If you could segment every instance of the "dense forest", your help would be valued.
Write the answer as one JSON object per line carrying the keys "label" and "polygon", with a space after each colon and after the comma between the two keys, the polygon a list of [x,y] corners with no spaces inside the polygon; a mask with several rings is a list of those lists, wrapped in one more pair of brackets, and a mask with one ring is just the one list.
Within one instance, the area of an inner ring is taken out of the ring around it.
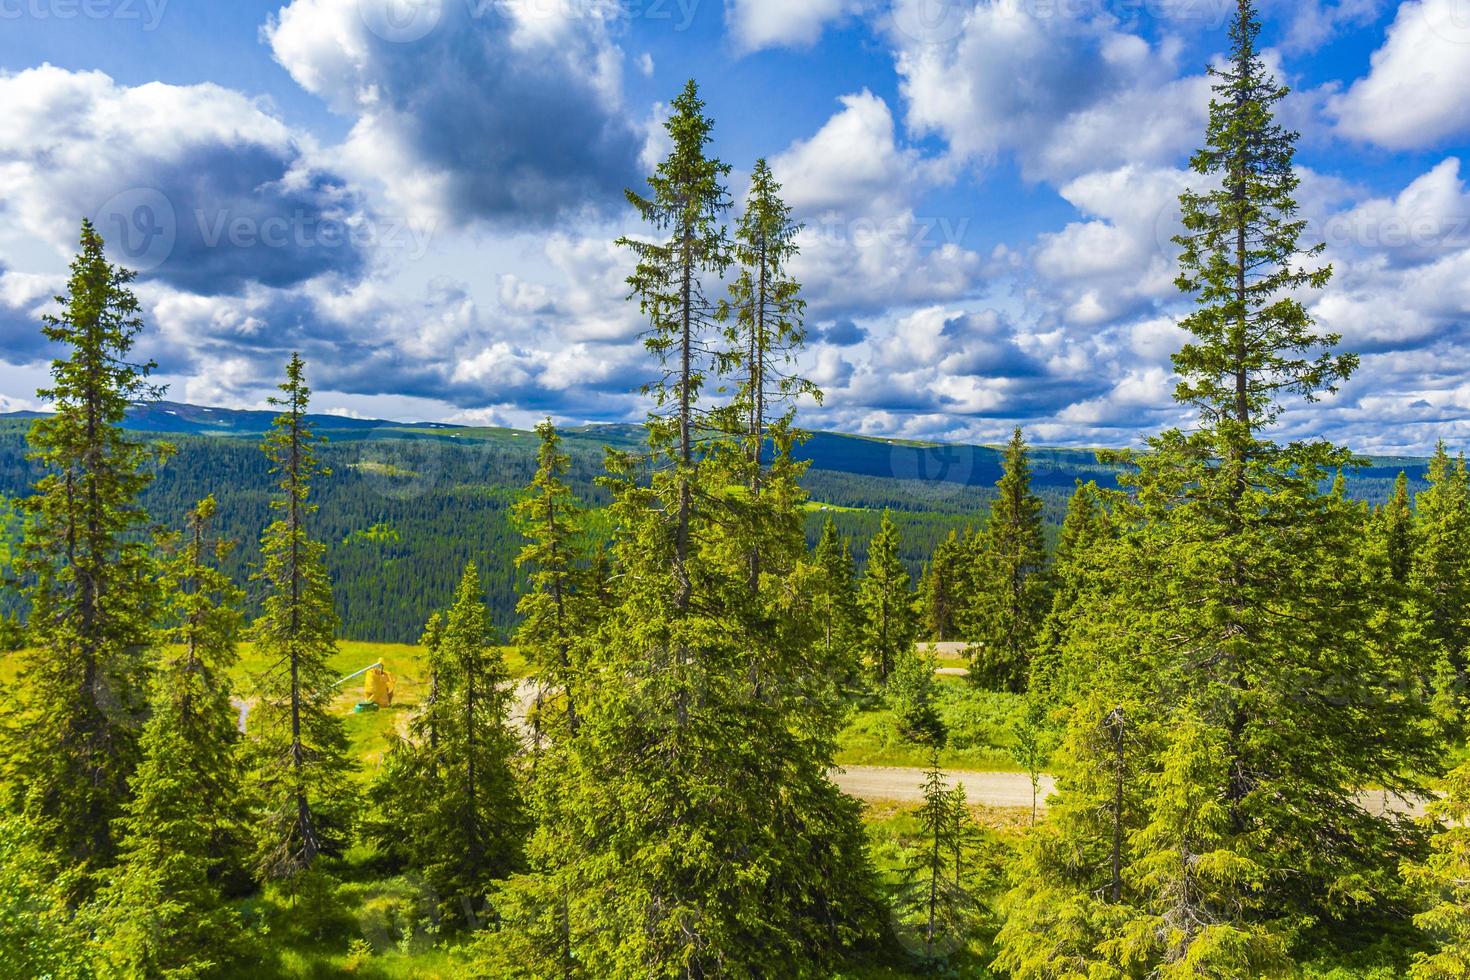
{"label": "dense forest", "polygon": [[[330,472],[319,481],[317,531],[325,543],[345,639],[410,643],[421,634],[423,609],[443,605],[455,589],[455,570],[471,559],[479,564],[493,621],[502,631],[514,627],[518,582],[512,561],[520,542],[509,521],[509,508],[534,470],[535,434],[505,430],[366,424],[339,429],[350,420],[318,415],[313,425],[325,439],[320,453]],[[815,546],[825,518],[831,516],[862,562],[883,510],[890,510],[902,533],[900,558],[915,579],[946,535],[982,526],[1004,463],[1002,450],[991,447],[909,444],[815,432],[792,450],[808,467],[801,481],[811,500],[805,520],[808,544]],[[208,411],[229,421],[206,428],[191,421],[202,409],[131,407],[127,427],[175,448],[140,499],[160,526],[177,527],[201,494],[213,493],[219,503],[214,525],[225,539],[243,543],[256,539],[268,520],[269,465],[257,449],[270,414]],[[1122,466],[1099,462],[1094,454],[1075,450],[1032,450],[1033,481],[1051,541],[1061,526],[1068,498],[1079,480],[1114,486]],[[593,507],[605,507],[610,496],[597,485],[605,448],[637,444],[629,426],[592,426],[568,431],[569,483]],[[25,458],[28,421],[0,419],[0,499],[19,500],[42,472]],[[1426,459],[1377,460],[1349,472],[1348,493],[1375,504],[1389,498],[1397,472],[1409,474],[1412,491],[1422,490]],[[248,609],[260,600],[248,583],[252,552],[239,547],[224,561],[224,570],[245,591]],[[19,512],[0,505],[0,574],[21,530]],[[19,613],[24,605],[18,589],[0,600],[0,615]]]}
{"label": "dense forest", "polygon": [[[1019,979],[1470,976],[1470,762],[1461,762],[1470,659],[1470,474],[1441,444],[1420,480],[1363,469],[1345,446],[1274,438],[1282,411],[1329,395],[1359,367],[1337,336],[1317,332],[1304,299],[1333,285],[1296,213],[1295,135],[1275,120],[1285,93],[1261,55],[1254,7],[1240,0],[1194,168],[1198,189],[1183,192],[1177,285],[1193,306],[1180,323],[1176,398],[1196,419],[1066,475],[1018,429],[980,473],[989,488],[945,493],[866,443],[801,438],[797,408],[818,392],[800,373],[804,303],[790,268],[797,228],[763,159],[738,210],[695,82],[669,105],[667,156],[628,198],[648,233],[621,239],[631,297],[647,320],[649,418],[639,430],[484,434],[438,431],[323,442],[304,361],[289,354],[267,431],[255,437],[145,437],[124,423],[162,394],[132,350],[145,325],[131,283],[87,221],[60,306],[41,326],[56,350],[45,414],[8,447],[21,540],[6,546],[26,621],[0,734],[0,976],[64,978],[359,975],[559,978],[1008,977]],[[344,630],[418,625],[418,698],[392,717],[368,766],[352,739],[381,704],[338,694],[334,660]],[[915,807],[879,814],[839,788],[835,764],[852,719],[881,717],[929,766],[905,771],[919,791]],[[977,805],[940,765],[952,739],[1004,705],[1008,748],[1034,794],[1019,814]],[[965,665],[941,675],[929,640],[961,640]],[[848,464],[812,469],[797,447],[813,445]]]}

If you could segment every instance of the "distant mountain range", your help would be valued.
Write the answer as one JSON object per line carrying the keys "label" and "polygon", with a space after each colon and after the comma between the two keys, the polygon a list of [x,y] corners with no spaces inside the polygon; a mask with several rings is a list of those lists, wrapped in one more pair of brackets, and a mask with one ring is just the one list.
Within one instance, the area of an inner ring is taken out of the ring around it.
{"label": "distant mountain range", "polygon": [[[159,401],[136,405],[130,411],[123,427],[133,430],[156,433],[180,433],[234,436],[260,435],[269,430],[272,421],[277,413],[265,410],[242,410],[200,406],[168,401]],[[310,414],[307,420],[320,430],[345,430],[354,431],[409,427],[402,423],[377,419],[363,419],[333,414]],[[0,413],[0,419],[32,419],[45,414],[31,411]],[[412,423],[412,429],[450,429],[459,427],[443,423]]]}
{"label": "distant mountain range", "polygon": [[[813,469],[910,482],[958,484],[971,487],[991,487],[1001,475],[1003,454],[1000,447],[890,439],[817,431],[798,450],[799,457],[810,461]],[[260,436],[269,430],[275,411],[230,409],[161,401],[134,406],[124,424],[130,430],[160,434],[216,435],[230,437]],[[493,427],[474,427],[438,422],[405,422],[314,413],[307,418],[314,428],[336,440],[424,438],[470,442],[497,441],[530,435],[522,430]],[[1098,463],[1095,450],[1032,448],[1033,481],[1042,487],[1071,487],[1078,479],[1110,482],[1116,468]],[[563,434],[569,447],[601,453],[601,447],[631,448],[642,442],[643,427],[630,424],[595,424],[567,428]],[[1380,457],[1351,475],[1352,482],[1391,480],[1403,469],[1416,482],[1422,480],[1428,460],[1414,457]],[[0,413],[0,419],[24,420],[40,416],[40,412]]]}

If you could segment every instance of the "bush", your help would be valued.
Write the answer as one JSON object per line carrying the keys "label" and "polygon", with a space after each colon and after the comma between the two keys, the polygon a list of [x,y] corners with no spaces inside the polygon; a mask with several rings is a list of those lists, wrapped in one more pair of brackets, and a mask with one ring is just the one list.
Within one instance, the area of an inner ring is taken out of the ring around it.
{"label": "bush", "polygon": [[938,711],[938,695],[934,672],[935,665],[932,653],[911,649],[900,656],[888,683],[887,696],[901,732],[910,740],[935,747],[944,747],[948,733]]}

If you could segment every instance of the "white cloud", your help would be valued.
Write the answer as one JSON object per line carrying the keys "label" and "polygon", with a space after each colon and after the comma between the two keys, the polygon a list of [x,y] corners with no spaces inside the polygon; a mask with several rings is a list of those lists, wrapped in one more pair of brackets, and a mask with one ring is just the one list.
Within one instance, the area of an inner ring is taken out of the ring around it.
{"label": "white cloud", "polygon": [[867,5],[867,0],[729,0],[726,4],[726,19],[738,48],[745,51],[784,46],[807,46],[816,42],[827,24],[862,11]]}
{"label": "white cloud", "polygon": [[1470,132],[1470,100],[1465,97],[1466,78],[1470,78],[1470,20],[1462,0],[1408,0],[1401,5],[1383,46],[1373,53],[1370,73],[1352,84],[1346,92],[1330,101],[1329,110],[1336,118],[1339,133],[1392,149],[1412,149],[1433,146]]}
{"label": "white cloud", "polygon": [[910,128],[920,133],[941,135],[958,157],[987,163],[1004,151],[1016,151],[1027,177],[1063,181],[1086,171],[1131,162],[1141,164],[1168,162],[1198,139],[1208,101],[1204,77],[1178,78],[1179,44],[1167,38],[1154,44],[1118,28],[1117,21],[1064,5],[1031,5],[1006,2],[943,6],[949,17],[929,32],[916,32],[909,24],[932,22],[933,6],[926,0],[897,0],[890,29]]}
{"label": "white cloud", "polygon": [[918,211],[924,193],[949,176],[946,166],[898,144],[891,112],[883,99],[865,91],[840,98],[842,108],[809,138],[797,141],[771,160],[772,171],[783,186],[783,195],[804,227],[796,240],[801,250],[792,268],[807,289],[815,317],[827,317],[865,308],[884,308],[964,296],[974,291],[986,266],[982,258],[959,243],[966,229],[964,219],[950,215],[922,215]]}

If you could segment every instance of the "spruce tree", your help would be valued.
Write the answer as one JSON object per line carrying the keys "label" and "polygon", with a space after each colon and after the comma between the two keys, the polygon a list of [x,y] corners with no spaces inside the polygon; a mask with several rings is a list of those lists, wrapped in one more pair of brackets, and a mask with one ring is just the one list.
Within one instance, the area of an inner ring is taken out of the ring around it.
{"label": "spruce tree", "polygon": [[900,534],[889,512],[884,510],[878,533],[870,541],[867,560],[859,590],[859,605],[863,615],[861,626],[861,646],[879,686],[885,686],[900,657],[911,649],[915,641],[918,625],[909,573],[899,558]]}
{"label": "spruce tree", "polygon": [[257,874],[264,879],[290,879],[312,867],[320,856],[339,853],[352,812],[351,767],[341,720],[329,711],[335,678],[329,666],[338,624],[329,579],[323,563],[324,546],[310,536],[306,523],[317,507],[309,498],[314,480],[329,473],[317,460],[317,440],[305,418],[310,397],[300,356],[292,354],[281,390],[285,395],[270,401],[281,410],[263,444],[279,491],[271,506],[278,516],[261,535],[261,563],[253,578],[265,589],[261,613],[249,633],[269,666],[256,680],[256,704],[249,715],[248,732],[250,791],[259,809],[255,825]]}
{"label": "spruce tree", "polygon": [[953,640],[958,634],[960,607],[964,593],[966,551],[956,532],[952,532],[937,546],[925,568],[920,582],[919,591],[923,612],[923,625],[926,637],[939,643]]}
{"label": "spruce tree", "polygon": [[1016,692],[1025,689],[1031,656],[1049,601],[1041,501],[1030,490],[1030,466],[1022,430],[1017,426],[1005,450],[1004,469],[980,541],[979,565],[975,574],[975,590],[966,614],[967,637],[971,642],[971,679],[989,687]]}
{"label": "spruce tree", "polygon": [[935,679],[936,662],[930,647],[921,649],[912,646],[898,653],[895,668],[885,693],[886,698],[896,717],[900,733],[912,741],[942,747],[947,739],[947,729],[938,712],[938,686]]}
{"label": "spruce tree", "polygon": [[1412,592],[1424,606],[1427,618],[1427,640],[1440,655],[1447,657],[1457,677],[1463,679],[1470,661],[1470,481],[1463,457],[1451,458],[1442,442],[1438,444],[1428,470],[1429,487],[1417,496],[1412,540],[1413,547],[1408,576]]}
{"label": "spruce tree", "polygon": [[1401,471],[1396,478],[1392,495],[1380,510],[1380,523],[1391,573],[1396,582],[1403,583],[1408,581],[1413,562],[1414,548],[1414,515],[1409,491],[1407,474]]}
{"label": "spruce tree", "polygon": [[16,706],[5,739],[6,795],[33,828],[39,845],[65,863],[95,873],[116,856],[112,827],[129,797],[128,782],[140,759],[139,737],[146,712],[152,621],[156,607],[153,560],[145,534],[150,520],[138,501],[165,449],[132,439],[121,427],[129,404],[157,398],[162,390],[147,382],[153,364],[132,361],[134,343],[143,326],[136,298],[128,288],[135,274],[107,263],[102,239],[86,220],[58,315],[44,316],[43,334],[63,351],[51,364],[52,384],[37,393],[55,412],[31,423],[28,457],[43,473],[23,507],[28,519],[17,565],[30,603],[30,641],[36,649],[23,665]]}
{"label": "spruce tree", "polygon": [[978,836],[961,787],[950,788],[936,756],[924,776],[923,803],[915,813],[921,830],[917,848],[909,854],[901,872],[895,911],[899,931],[929,968],[942,968],[952,953],[964,948],[976,938],[983,911],[973,867]]}
{"label": "spruce tree", "polygon": [[106,958],[124,976],[183,978],[211,975],[239,951],[239,921],[221,894],[221,878],[235,871],[244,854],[235,710],[230,702],[228,672],[235,663],[243,594],[215,564],[228,554],[229,542],[211,540],[210,525],[217,508],[213,497],[206,497],[189,515],[186,537],[164,570],[163,582],[171,609],[168,623],[160,638],[169,652],[153,685],[152,712],[141,739],[145,757],[132,782],[133,796],[119,822],[121,857],[101,895]]}
{"label": "spruce tree", "polygon": [[1429,940],[1430,950],[1416,954],[1410,975],[1415,980],[1449,980],[1466,976],[1470,971],[1470,763],[1463,763],[1448,775],[1442,797],[1429,805],[1429,817],[1437,822],[1437,832],[1431,840],[1431,851],[1425,859],[1406,863],[1404,873],[1406,880],[1422,899],[1422,909],[1414,920]]}
{"label": "spruce tree", "polygon": [[[727,337],[735,345],[723,358],[721,367],[738,371],[741,380],[731,407],[738,416],[729,427],[740,434],[744,447],[748,486],[753,496],[761,493],[767,437],[773,427],[779,434],[790,427],[795,400],[803,394],[821,400],[821,391],[794,371],[794,354],[804,343],[803,311],[800,283],[789,274],[788,265],[797,252],[795,238],[800,229],[791,216],[765,158],[756,161],[743,210],[735,226],[732,255],[740,270],[729,289]],[[748,556],[750,582],[755,588],[761,571],[759,542],[754,540]]]}
{"label": "spruce tree", "polygon": [[33,827],[21,817],[0,816],[0,976],[19,978],[50,978],[54,980],[92,980],[95,976],[95,942],[86,925],[69,904],[69,896],[75,894],[77,871],[59,868],[43,848]]}
{"label": "spruce tree", "polygon": [[1085,668],[1073,676],[1061,672],[1061,652],[1069,632],[1072,620],[1080,608],[1085,611],[1084,595],[1100,577],[1095,570],[1095,563],[1105,560],[1113,531],[1104,495],[1095,482],[1080,483],[1070,499],[1059,537],[1051,576],[1052,594],[1051,607],[1042,625],[1034,651],[1027,692],[1034,693],[1044,702],[1066,702],[1079,686],[1089,684],[1089,673]]}
{"label": "spruce tree", "polygon": [[587,563],[582,554],[585,532],[583,510],[564,480],[570,460],[560,449],[560,438],[549,419],[536,426],[541,442],[537,455],[538,467],[532,483],[513,511],[520,533],[529,540],[516,558],[517,566],[528,571],[528,587],[516,606],[522,618],[515,641],[532,668],[536,694],[532,724],[536,753],[540,753],[544,723],[549,712],[559,715],[559,737],[575,736],[578,725],[576,682],[573,650],[595,624],[597,603],[587,589]]}
{"label": "spruce tree", "polygon": [[840,535],[830,514],[824,522],[822,532],[812,556],[812,602],[821,633],[819,643],[822,662],[845,687],[860,683],[859,630],[861,615],[858,604],[855,566],[849,541]]}
{"label": "spruce tree", "polygon": [[[1197,302],[1181,324],[1192,336],[1175,357],[1178,400],[1198,411],[1198,428],[1157,435],[1123,476],[1129,493],[1112,508],[1116,533],[1074,618],[1062,651],[1065,669],[1092,670],[1095,688],[1133,719],[1190,719],[1215,747],[1209,760],[1182,758],[1166,733],[1135,727],[1142,787],[1123,786],[1122,873],[1102,887],[1102,907],[1080,898],[1077,855],[1103,853],[1101,829],[1070,816],[1105,779],[1104,756],[1076,748],[1101,713],[1091,694],[1072,712],[1069,738],[1074,754],[1049,821],[1061,861],[1028,861],[1041,882],[1016,889],[1000,961],[1019,975],[1048,975],[1019,968],[1051,957],[1062,902],[1104,927],[1073,930],[1073,954],[1085,963],[1114,959],[1119,948],[1102,944],[1141,916],[1168,915],[1170,879],[1154,876],[1149,854],[1178,853],[1181,840],[1223,855],[1215,870],[1209,934],[1263,955],[1295,930],[1302,951],[1320,944],[1334,922],[1396,914],[1400,891],[1394,865],[1418,847],[1421,834],[1401,816],[1369,814],[1355,798],[1364,784],[1410,798],[1421,791],[1418,774],[1438,769],[1423,692],[1414,688],[1410,647],[1380,617],[1385,575],[1364,558],[1364,509],[1320,485],[1351,462],[1350,454],[1323,442],[1275,443],[1270,430],[1293,398],[1310,402],[1333,390],[1356,366],[1355,357],[1334,351],[1338,337],[1317,333],[1299,294],[1326,284],[1331,269],[1310,267],[1318,247],[1301,249],[1292,159],[1295,136],[1273,121],[1273,107],[1286,93],[1269,76],[1256,49],[1259,26],[1251,5],[1242,0],[1231,32],[1235,50],[1217,76],[1206,145],[1191,163],[1219,189],[1184,195],[1180,288]],[[1177,795],[1184,764],[1213,766],[1219,821],[1190,827]],[[1182,944],[1153,946],[1132,969],[1170,973],[1209,944],[1186,929]]]}
{"label": "spruce tree", "polygon": [[417,864],[447,910],[481,906],[495,881],[516,869],[521,862],[526,829],[523,804],[512,762],[519,743],[507,724],[514,692],[494,637],[477,568],[469,563],[443,622],[439,655],[443,668],[435,703],[437,751],[429,771],[431,781],[425,809],[404,829],[416,839]]}
{"label": "spruce tree", "polygon": [[[531,849],[539,871],[496,895],[506,948],[535,952],[537,963],[517,968],[538,976],[820,975],[840,951],[873,928],[872,885],[855,805],[829,779],[837,713],[833,678],[816,656],[819,642],[800,568],[805,553],[792,431],[766,423],[775,450],[768,465],[750,453],[748,430],[729,421],[741,412],[708,402],[704,379],[714,369],[738,390],[749,378],[739,349],[717,349],[700,277],[725,268],[723,164],[706,156],[712,126],[692,82],[675,102],[667,126],[674,148],[649,180],[650,194],[629,197],[661,237],[655,242],[625,240],[639,260],[630,283],[653,327],[648,343],[664,373],[650,388],[649,455],[608,454],[617,585],[608,618],[585,646],[577,735],[562,741],[554,780],[536,780],[542,826]],[[486,951],[486,959],[503,970],[503,956]]]}

